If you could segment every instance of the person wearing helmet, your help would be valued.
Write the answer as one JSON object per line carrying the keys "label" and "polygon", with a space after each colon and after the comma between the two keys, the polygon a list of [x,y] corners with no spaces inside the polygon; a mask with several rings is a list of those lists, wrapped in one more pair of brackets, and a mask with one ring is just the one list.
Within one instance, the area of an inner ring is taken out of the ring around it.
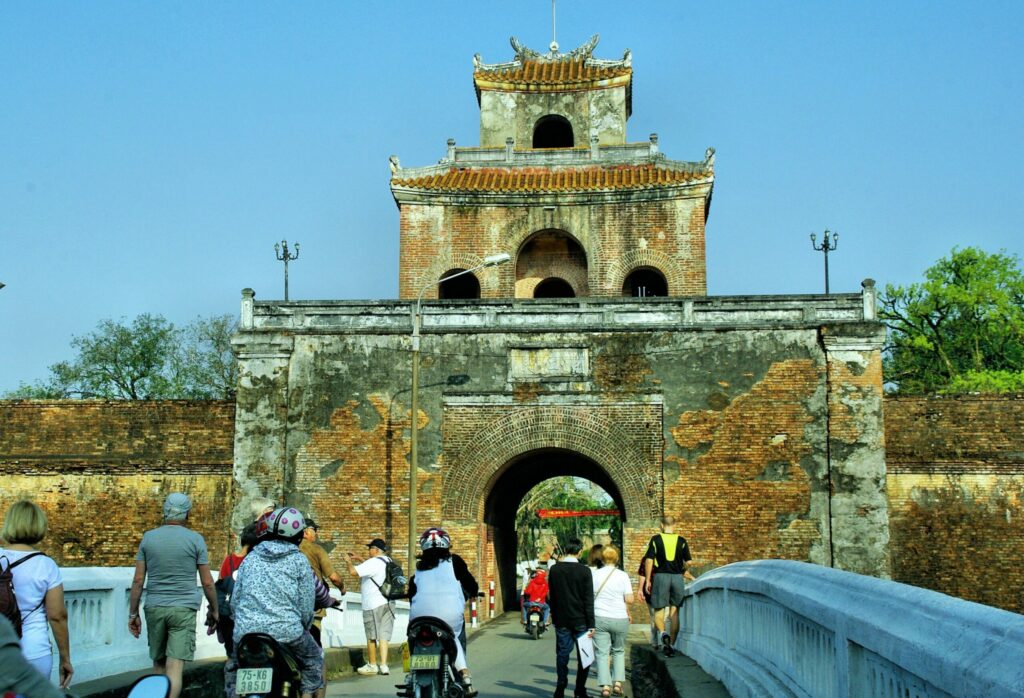
{"label": "person wearing helmet", "polygon": [[[236,647],[244,634],[265,632],[290,650],[300,667],[302,696],[308,698],[325,696],[326,690],[323,674],[323,654],[308,630],[314,619],[315,585],[314,574],[305,556],[298,547],[306,527],[304,518],[294,507],[276,509],[260,517],[256,523],[257,544],[247,555],[238,569],[231,602],[235,623],[233,639]],[[231,657],[225,673],[225,693],[230,698],[235,695],[235,681],[236,657]]]}
{"label": "person wearing helmet", "polygon": [[[421,556],[417,562],[416,571],[409,586],[410,602],[409,620],[424,616],[439,618],[449,625],[456,636],[463,634],[465,597],[464,586],[457,577],[452,553],[450,536],[442,529],[433,527],[426,530],[420,537]],[[476,695],[467,663],[463,642],[456,642],[455,668],[460,672],[465,694],[469,698]]]}

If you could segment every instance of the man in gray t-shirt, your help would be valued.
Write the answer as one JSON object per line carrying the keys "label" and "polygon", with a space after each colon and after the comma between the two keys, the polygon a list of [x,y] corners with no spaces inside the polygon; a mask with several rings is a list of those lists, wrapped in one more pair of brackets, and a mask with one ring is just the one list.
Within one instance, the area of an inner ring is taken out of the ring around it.
{"label": "man in gray t-shirt", "polygon": [[217,623],[218,615],[216,594],[209,564],[205,541],[200,534],[187,528],[188,516],[192,506],[188,497],[181,493],[172,493],[166,498],[163,508],[165,524],[144,534],[136,558],[136,567],[130,598],[129,630],[136,639],[142,634],[139,608],[144,582],[146,591],[145,612],[147,624],[147,638],[154,667],[158,673],[166,674],[171,682],[170,698],[178,698],[182,688],[182,675],[184,663],[194,658],[196,635],[196,614],[201,605],[202,597],[196,583],[197,570],[210,610],[207,622]]}

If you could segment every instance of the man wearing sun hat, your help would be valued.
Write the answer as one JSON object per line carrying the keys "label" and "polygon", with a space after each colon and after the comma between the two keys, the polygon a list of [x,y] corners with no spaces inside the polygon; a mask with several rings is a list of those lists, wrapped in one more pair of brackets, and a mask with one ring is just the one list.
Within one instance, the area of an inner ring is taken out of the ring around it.
{"label": "man wearing sun hat", "polygon": [[[184,663],[193,659],[196,641],[196,616],[204,594],[209,604],[209,619],[216,623],[218,616],[216,592],[208,561],[207,548],[203,536],[187,527],[192,502],[186,494],[176,492],[168,495],[163,504],[164,525],[144,533],[136,558],[136,567],[130,595],[129,630],[134,637],[140,637],[142,624],[139,615],[139,608],[144,582],[146,591],[145,613],[147,624],[147,638],[154,669],[170,679],[170,698],[177,698],[181,691]],[[197,570],[202,587],[202,595],[196,585]]]}

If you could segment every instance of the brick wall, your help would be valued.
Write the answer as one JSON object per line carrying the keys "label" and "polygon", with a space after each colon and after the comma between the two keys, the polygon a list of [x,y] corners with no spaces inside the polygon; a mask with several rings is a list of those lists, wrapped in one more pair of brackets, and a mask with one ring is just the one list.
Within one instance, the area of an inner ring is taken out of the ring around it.
{"label": "brick wall", "polygon": [[[585,296],[620,296],[625,277],[638,267],[652,267],[664,274],[671,296],[706,294],[705,225],[705,199],[701,197],[657,201],[549,207],[535,206],[425,205],[404,204],[400,212],[400,241],[399,297],[415,298],[422,288],[451,269],[476,267],[485,255],[506,251],[513,256],[512,263],[477,273],[483,298],[532,297],[532,289],[540,279],[529,277],[516,285],[516,274],[524,244],[538,231],[560,230],[569,234],[586,253],[585,278],[580,278],[579,264],[562,262],[566,280]],[[558,274],[560,261],[554,258],[548,265],[535,258],[530,264],[548,274]],[[436,288],[428,288],[424,298],[437,298]]]}
{"label": "brick wall", "polygon": [[[193,524],[207,539],[212,558],[218,562],[228,544],[228,517],[236,496],[231,475],[235,404],[228,402],[186,402],[0,401],[0,511],[20,497],[31,497],[47,510],[52,529],[41,547],[64,565],[130,565],[141,531],[159,524],[161,499],[170,491],[188,491],[195,503]],[[1023,397],[887,398],[885,400],[889,511],[894,579],[1016,611],[1024,610],[1024,405]],[[803,436],[821,399],[820,366],[809,360],[793,359],[772,364],[759,379],[731,397],[729,382],[707,396],[708,409],[687,409],[672,418],[665,458],[666,508],[680,516],[702,567],[753,557],[808,559],[822,542],[811,509],[822,493],[813,468],[807,468],[814,444]],[[318,513],[337,565],[343,550],[358,551],[368,538],[383,534],[404,548],[407,505],[408,410],[377,393],[364,404],[354,400],[332,410],[329,422],[312,433],[297,454],[296,491],[309,493],[305,504]],[[648,361],[622,362],[621,347],[612,347],[615,362],[594,361],[603,389],[622,392],[643,388],[659,370]],[[494,578],[494,555],[486,523],[454,523],[467,558],[488,578]],[[440,469],[428,462],[420,478],[420,515],[423,522],[443,520],[442,503],[435,497],[445,486]],[[463,406],[450,408],[444,422],[459,432],[484,423],[513,408],[482,410]],[[453,459],[458,434],[444,453],[436,453],[432,432],[426,430],[423,461]],[[618,428],[640,434],[649,407],[639,407],[619,420]],[[626,556],[635,560],[649,530],[629,527]],[[558,416],[567,436],[601,414],[583,421]],[[484,488],[490,475],[482,471],[466,486]],[[421,413],[421,429],[428,426],[428,413]]]}
{"label": "brick wall", "polygon": [[893,576],[896,580],[1018,612],[1024,612],[1024,488],[1024,396],[995,397],[965,396],[957,397],[904,397],[885,400],[887,471]]}
{"label": "brick wall", "polygon": [[205,537],[213,559],[218,566],[228,545],[228,516],[232,506],[234,403],[225,401],[172,401],[150,402],[102,401],[1,401],[0,406],[0,512],[20,498],[33,498],[47,513],[51,530],[39,547],[64,566],[131,566],[142,531],[160,524],[162,499],[171,491],[186,491],[195,503],[190,524]]}

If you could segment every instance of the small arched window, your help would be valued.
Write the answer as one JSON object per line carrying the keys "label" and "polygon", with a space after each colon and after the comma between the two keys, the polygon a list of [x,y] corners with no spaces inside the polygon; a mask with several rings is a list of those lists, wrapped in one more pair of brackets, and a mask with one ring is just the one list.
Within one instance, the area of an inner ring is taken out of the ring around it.
{"label": "small arched window", "polygon": [[574,136],[572,126],[565,117],[558,115],[547,115],[538,120],[535,126],[533,136],[533,148],[572,148],[574,144]]}
{"label": "small arched window", "polygon": [[660,271],[651,267],[644,267],[632,271],[626,278],[623,284],[622,292],[623,296],[643,297],[659,296],[663,297],[668,295],[668,286],[665,278]]}
{"label": "small arched window", "polygon": [[534,291],[534,298],[570,298],[575,297],[575,293],[571,285],[566,281],[557,277],[550,277],[541,281],[536,287]]}
{"label": "small arched window", "polygon": [[448,271],[442,276],[442,280],[439,285],[438,294],[438,299],[480,299],[481,291],[479,280],[474,274],[463,274],[453,279],[448,278],[465,270],[456,268]]}

